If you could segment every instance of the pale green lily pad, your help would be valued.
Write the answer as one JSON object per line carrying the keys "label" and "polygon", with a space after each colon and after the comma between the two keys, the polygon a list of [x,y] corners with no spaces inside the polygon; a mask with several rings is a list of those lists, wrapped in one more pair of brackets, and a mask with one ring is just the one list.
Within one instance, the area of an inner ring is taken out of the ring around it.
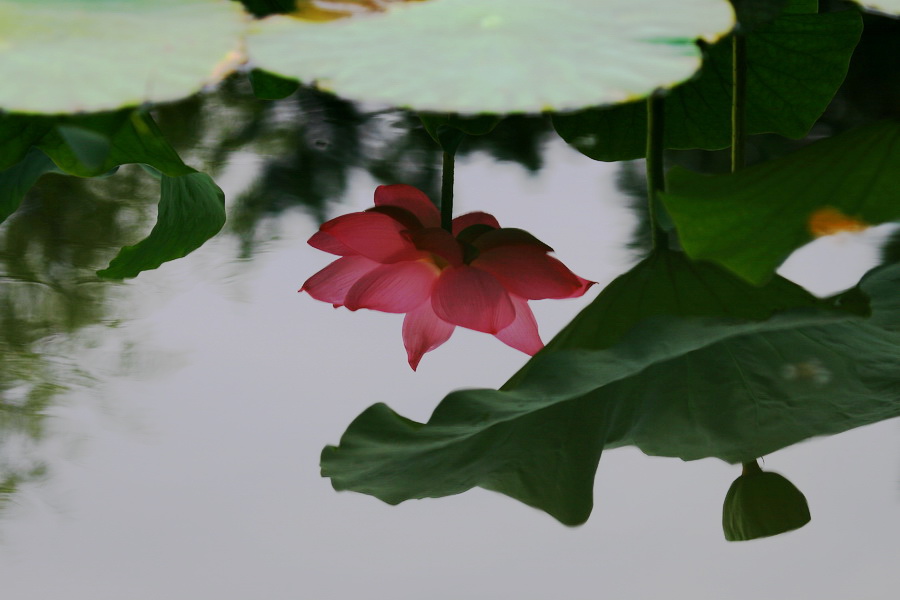
{"label": "pale green lily pad", "polygon": [[874,1],[866,0],[860,3],[864,9],[884,13],[900,16],[900,0],[882,0]]}
{"label": "pale green lily pad", "polygon": [[111,0],[0,0],[0,81],[0,109],[13,112],[46,113],[91,112],[150,102],[171,101],[194,93],[205,85],[219,80],[240,63],[240,38],[246,26],[241,4],[227,0],[134,0],[127,2]]}
{"label": "pale green lily pad", "polygon": [[730,31],[735,20],[731,5],[723,0],[555,0],[432,0],[424,2],[390,4],[386,12],[322,23],[312,23],[285,16],[272,16],[251,27],[247,42],[249,56],[254,66],[285,76],[309,82],[352,100],[372,101],[424,111],[470,113],[504,113],[570,109],[634,100],[689,78],[701,65],[701,53],[694,42],[698,37],[711,41]]}

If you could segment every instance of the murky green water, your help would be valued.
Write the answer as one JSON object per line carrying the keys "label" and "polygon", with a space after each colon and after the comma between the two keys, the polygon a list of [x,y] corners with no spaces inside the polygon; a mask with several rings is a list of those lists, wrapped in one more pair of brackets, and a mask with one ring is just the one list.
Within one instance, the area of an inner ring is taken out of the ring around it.
{"label": "murky green water", "polygon": [[[455,497],[389,507],[368,496],[334,492],[318,472],[318,456],[366,406],[383,400],[408,417],[423,421],[449,389],[500,385],[527,358],[489,336],[457,330],[450,342],[425,357],[417,373],[410,372],[400,340],[400,315],[337,310],[295,292],[303,281],[330,260],[305,244],[322,220],[369,206],[377,183],[409,183],[436,195],[440,175],[438,150],[410,115],[397,111],[355,106],[309,91],[271,105],[254,100],[235,83],[222,90],[159,110],[159,122],[189,164],[213,173],[229,199],[226,231],[191,255],[121,284],[98,281],[95,275],[123,245],[135,242],[153,225],[157,182],[136,167],[99,181],[47,176],[30,194],[23,208],[0,227],[0,408],[0,593],[9,599],[308,598],[339,600],[356,596],[388,599],[662,597],[723,598],[890,598],[900,553],[895,537],[900,520],[898,429],[896,420],[793,447],[766,458],[771,469],[787,472],[812,499],[813,524],[801,531],[760,543],[726,546],[719,528],[721,500],[736,470],[718,461],[682,462],[650,458],[628,448],[607,454],[599,471],[594,515],[585,527],[570,529],[505,497],[478,490]],[[592,162],[551,135],[543,119],[520,119],[462,149],[456,176],[457,211],[484,210],[547,241],[574,271],[604,284],[636,262],[642,242],[634,233],[640,220],[629,194],[640,194],[639,169]],[[781,272],[823,295],[849,286],[876,263],[887,228],[821,240],[794,256]],[[575,300],[535,304],[545,341],[595,295]]]}

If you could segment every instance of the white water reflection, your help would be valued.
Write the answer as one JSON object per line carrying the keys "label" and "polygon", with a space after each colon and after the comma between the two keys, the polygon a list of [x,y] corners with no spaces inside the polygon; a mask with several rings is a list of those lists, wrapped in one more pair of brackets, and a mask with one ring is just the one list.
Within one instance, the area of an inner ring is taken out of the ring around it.
{"label": "white water reflection", "polygon": [[[813,521],[805,528],[787,535],[748,543],[725,543],[720,529],[721,503],[737,469],[714,459],[690,463],[648,457],[629,447],[604,454],[597,476],[595,512],[587,524],[574,530],[504,496],[480,490],[445,499],[412,501],[393,508],[369,496],[334,492],[318,472],[318,455],[368,405],[384,400],[403,415],[423,421],[449,389],[499,385],[527,358],[487,335],[459,329],[447,344],[425,356],[417,374],[409,370],[400,338],[401,315],[337,310],[295,292],[303,281],[331,259],[304,244],[317,225],[298,211],[273,222],[279,238],[259,247],[252,261],[237,261],[238,241],[222,236],[185,259],[170,263],[124,286],[128,319],[94,347],[72,350],[85,371],[102,375],[98,384],[74,389],[54,411],[52,444],[45,448],[52,474],[43,484],[27,485],[0,517],[0,593],[11,600],[153,600],[173,598],[342,600],[359,596],[379,600],[438,600],[512,598],[746,598],[887,599],[896,597],[896,565],[900,563],[900,459],[897,420],[794,446],[767,457],[767,468],[786,474],[809,497]],[[554,141],[541,177],[524,178],[520,168],[476,156],[457,165],[457,211],[481,209],[496,214],[503,225],[525,228],[550,244],[574,272],[605,284],[634,261],[625,249],[634,219],[613,187],[614,168],[590,161]],[[533,303],[545,341],[595,295],[580,299]],[[376,182],[359,174],[334,214],[369,207]],[[870,266],[859,260],[843,267],[861,272]],[[122,360],[138,362],[139,370],[122,369]]]}

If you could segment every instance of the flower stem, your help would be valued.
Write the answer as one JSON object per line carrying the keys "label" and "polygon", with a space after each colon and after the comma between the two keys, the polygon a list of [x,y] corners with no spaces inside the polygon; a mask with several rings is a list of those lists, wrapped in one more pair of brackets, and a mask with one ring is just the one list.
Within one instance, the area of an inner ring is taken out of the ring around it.
{"label": "flower stem", "polygon": [[746,115],[746,88],[747,78],[746,45],[745,35],[737,31],[732,38],[733,59],[732,66],[733,89],[732,94],[732,112],[731,169],[733,173],[744,167],[745,159]]}
{"label": "flower stem", "polygon": [[762,472],[757,460],[753,460],[742,463],[742,474],[743,476],[758,474]]}
{"label": "flower stem", "polygon": [[454,180],[455,154],[444,150],[443,155],[442,177],[440,211],[441,211],[441,224],[442,228],[449,232],[452,232],[453,207],[453,192]]}
{"label": "flower stem", "polygon": [[656,90],[647,98],[647,136],[646,163],[649,218],[652,231],[654,249],[666,247],[668,243],[667,235],[660,225],[658,217],[658,193],[665,190],[665,182],[663,156],[664,150],[665,108],[662,90]]}

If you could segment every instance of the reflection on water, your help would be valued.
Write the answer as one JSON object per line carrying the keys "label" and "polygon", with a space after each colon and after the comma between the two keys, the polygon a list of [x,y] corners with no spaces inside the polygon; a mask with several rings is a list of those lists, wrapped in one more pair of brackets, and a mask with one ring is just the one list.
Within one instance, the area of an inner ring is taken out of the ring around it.
{"label": "reflection on water", "polygon": [[[44,435],[48,408],[73,385],[91,385],[91,375],[80,368],[77,357],[86,329],[114,327],[123,316],[113,297],[118,284],[99,281],[93,272],[105,266],[118,248],[138,240],[153,224],[158,183],[137,167],[126,166],[113,176],[93,180],[47,175],[30,192],[22,208],[0,227],[0,347],[3,357],[0,366],[0,429],[0,498],[8,497],[20,483],[46,473],[35,449]],[[364,173],[377,182],[411,184],[436,198],[439,194],[441,153],[413,112],[354,104],[304,86],[289,98],[271,102],[256,100],[245,77],[236,76],[224,82],[219,89],[155,109],[155,119],[186,162],[218,177],[237,170],[240,182],[228,199],[229,220],[224,234],[240,240],[235,259],[252,259],[257,246],[276,234],[267,225],[289,210],[300,208],[317,223],[326,220],[330,203],[345,199],[352,178]],[[544,167],[544,147],[553,131],[545,117],[514,116],[503,120],[490,135],[470,137],[460,146],[459,158],[486,156],[496,163],[514,163],[534,176]],[[641,162],[618,164],[616,183],[639,220],[628,247],[638,256],[651,247],[645,202],[646,188]],[[843,90],[822,123],[836,131],[857,122],[864,111],[854,87]],[[681,152],[671,153],[673,162],[712,172],[726,169],[727,152]],[[796,146],[796,142],[771,136],[757,136],[751,142],[749,155],[770,158]],[[791,377],[798,377],[809,368],[791,367]],[[851,72],[850,80],[868,81],[863,74]]]}
{"label": "reflection on water", "polygon": [[[241,237],[243,257],[251,256],[259,222],[293,207],[304,206],[316,219],[323,221],[327,204],[345,196],[350,174],[361,169],[378,181],[407,183],[425,191],[431,197],[439,197],[441,151],[413,113],[401,110],[362,106],[304,86],[287,99],[271,102],[255,99],[245,78],[232,77],[215,93],[160,108],[155,116],[161,128],[187,162],[214,175],[230,162],[251,157],[261,162],[255,179],[237,197],[229,199],[229,231]],[[459,158],[482,152],[499,161],[516,163],[535,173],[542,167],[541,147],[552,131],[548,118],[515,116],[503,121],[489,136],[470,137],[459,147]]]}
{"label": "reflection on water", "polygon": [[[154,398],[173,421],[181,421],[183,409],[187,414],[176,434],[166,440],[175,456],[167,465],[176,465],[182,459],[195,462],[203,468],[190,466],[169,479],[157,473],[141,487],[131,482],[138,492],[124,499],[144,496],[170,509],[170,513],[153,514],[165,525],[201,522],[198,535],[185,543],[197,551],[183,562],[197,561],[236,545],[219,531],[225,516],[246,515],[251,532],[241,531],[243,541],[259,549],[258,556],[271,556],[255,573],[269,573],[280,560],[291,566],[278,574],[286,579],[295,578],[293,556],[298,564],[311,560],[329,576],[317,578],[309,587],[322,586],[319,597],[341,599],[349,594],[327,595],[335,586],[340,587],[346,569],[334,557],[346,558],[371,583],[394,583],[372,565],[372,553],[381,553],[371,539],[378,540],[415,567],[412,583],[420,586],[404,597],[415,598],[429,578],[417,573],[434,574],[441,560],[432,560],[428,549],[421,554],[408,552],[422,543],[421,527],[433,533],[432,540],[452,539],[455,535],[415,519],[422,507],[405,506],[392,513],[369,498],[334,497],[326,481],[303,479],[302,485],[315,488],[330,503],[364,507],[365,519],[350,511],[351,525],[346,524],[344,512],[335,521],[330,513],[318,523],[320,517],[277,510],[279,501],[289,504],[297,498],[294,464],[303,463],[315,477],[316,451],[326,443],[334,443],[339,432],[363,407],[376,401],[407,402],[408,406],[397,407],[406,415],[414,409],[426,414],[435,401],[451,387],[460,385],[454,373],[441,372],[439,359],[435,359],[435,370],[414,379],[402,358],[395,361],[405,380],[391,373],[389,386],[379,375],[381,354],[400,349],[399,339],[394,340],[396,348],[387,349],[366,339],[371,331],[381,332],[380,326],[396,337],[397,323],[385,315],[309,312],[303,333],[319,345],[309,352],[330,357],[327,365],[311,365],[289,354],[297,349],[282,339],[296,334],[294,312],[311,311],[309,305],[299,305],[292,294],[314,269],[305,263],[297,268],[295,254],[272,265],[262,259],[262,250],[271,246],[276,230],[271,224],[291,222],[284,230],[295,236],[308,236],[329,215],[330,203],[345,201],[354,189],[359,208],[371,204],[371,187],[365,187],[366,198],[359,195],[359,180],[411,184],[436,197],[439,183],[439,151],[412,114],[404,111],[355,105],[306,88],[289,98],[275,102],[260,102],[251,96],[245,82],[236,77],[226,82],[220,90],[159,108],[155,114],[161,127],[188,164],[211,173],[217,180],[234,172],[238,181],[228,193],[229,221],[221,238],[200,252],[221,252],[227,255],[216,256],[215,266],[241,264],[247,267],[241,284],[252,290],[263,277],[253,269],[276,269],[280,287],[271,293],[282,296],[287,307],[272,320],[283,320],[269,330],[271,337],[261,342],[242,329],[241,318],[258,318],[257,313],[270,310],[270,305],[249,301],[242,310],[217,305],[208,311],[196,305],[186,317],[201,322],[207,311],[231,320],[227,326],[208,323],[204,338],[190,341],[198,347],[239,348],[243,353],[229,370],[245,369],[258,378],[233,401],[250,410],[270,411],[254,421],[226,402],[230,390],[221,388],[220,381],[230,381],[212,366],[205,373],[209,380],[194,380],[186,376],[171,387],[197,403],[183,408],[168,398]],[[104,353],[104,357],[139,373],[149,368],[145,362],[127,363],[125,341],[116,334],[131,317],[132,303],[123,300],[137,285],[100,282],[93,273],[107,264],[119,247],[139,240],[153,224],[158,183],[137,168],[123,168],[113,176],[102,180],[80,180],[68,177],[46,176],[30,193],[22,208],[0,227],[0,421],[0,509],[27,482],[55,475],[47,466],[60,458],[41,449],[51,443],[48,424],[55,409],[76,389],[83,390],[104,384],[103,374],[118,367],[97,371],[93,362],[88,366],[82,357],[92,348],[114,338],[123,346]],[[504,122],[489,136],[469,138],[460,149],[460,169],[464,171],[467,155],[471,162],[486,165],[475,183],[460,175],[457,185],[486,190],[485,194],[493,193],[494,180],[505,176],[510,163],[516,170],[514,178],[521,187],[541,187],[542,201],[558,202],[561,213],[569,209],[569,222],[575,222],[573,204],[593,217],[599,203],[597,196],[559,193],[563,186],[595,190],[597,179],[610,179],[611,168],[596,176],[604,166],[584,160],[578,164],[587,167],[560,174],[547,173],[548,147],[566,160],[554,163],[561,173],[560,165],[581,159],[556,140],[550,145],[551,131],[545,118],[516,117]],[[607,253],[598,262],[596,246],[583,252],[582,259],[590,262],[592,270],[572,263],[573,270],[602,279],[595,272],[603,268],[607,280],[650,244],[646,226],[636,227],[637,236],[631,236],[633,221],[600,221],[595,232],[575,232],[562,223],[556,239],[546,237],[561,252],[571,240],[565,239],[567,232],[574,238],[582,234],[593,244],[623,245],[631,237],[631,255]],[[662,539],[679,539],[673,534],[639,530],[646,523],[653,523],[651,515],[621,532],[601,514],[596,516],[592,539],[581,546],[594,553],[598,531],[607,536],[620,535],[621,547],[626,554],[639,545],[643,550],[634,553],[634,563],[650,560],[645,553],[659,552],[657,565],[673,564],[671,549],[650,542]],[[514,519],[520,517],[540,529],[545,521],[505,499],[497,500],[498,544],[505,538],[519,540],[524,553],[537,553],[540,547]],[[644,219],[644,181],[639,162],[617,166],[618,186],[638,220]],[[781,377],[802,383],[827,386],[831,374],[824,372],[814,357],[785,365]],[[123,522],[139,531],[107,539],[107,545],[117,551],[152,538],[153,531],[119,515]],[[220,272],[196,267],[178,281],[189,300],[192,286],[203,287]],[[540,232],[522,219],[541,217],[515,213],[521,199],[522,213],[529,211],[529,198],[502,198],[512,207],[503,222]],[[195,444],[205,443],[226,456],[218,466],[224,474],[207,472],[210,463],[192,453]],[[681,521],[686,507],[702,494],[695,491],[680,504],[673,502],[671,515],[665,507],[648,508],[675,523]],[[721,155],[681,153],[677,158],[682,162],[717,169],[721,164]],[[579,574],[594,573],[595,557],[587,552],[567,561],[568,568],[577,569]],[[476,597],[484,591],[473,584],[467,591],[465,577],[454,583],[453,594],[435,597]],[[141,275],[140,285],[165,279],[167,273],[182,272],[177,260],[175,265]],[[619,501],[630,506],[637,498],[659,496],[659,482],[644,481],[645,494],[633,494]],[[275,441],[306,436],[312,439],[302,455],[293,447],[276,446]],[[873,243],[865,242],[865,250],[854,268],[858,271],[873,263]],[[414,532],[397,534],[387,524],[412,517]],[[448,500],[446,516],[455,511],[456,507],[483,497],[473,493],[461,499]],[[759,138],[759,154],[784,152],[771,139]],[[797,258],[788,268],[798,278],[820,259],[811,258],[798,267]],[[134,510],[151,510],[144,506],[137,508],[114,503],[115,493],[106,508],[116,514]],[[456,346],[442,351],[465,353],[464,345],[480,343],[472,337],[456,340]],[[519,557],[507,564],[508,578],[523,576]],[[668,574],[672,580],[679,576],[695,578],[695,573],[683,565]],[[253,474],[263,469],[269,478],[252,479],[249,485],[235,473]],[[233,438],[216,446],[216,435],[208,431],[220,429]],[[369,389],[359,393],[359,382],[346,382],[349,368]],[[495,379],[476,382],[480,385],[496,385],[505,378],[502,373],[489,373]],[[321,405],[348,405],[327,418]],[[845,111],[851,121],[858,118],[858,112],[846,108],[854,96],[846,93]],[[614,510],[616,501],[614,492],[604,496],[605,508]],[[621,474],[621,486],[634,485],[635,474]],[[103,503],[108,490],[104,489],[91,496],[91,502]],[[725,560],[712,541],[707,540],[716,553],[706,558],[710,561]],[[177,329],[181,322],[161,320],[159,328]],[[207,483],[219,491],[215,496],[197,491]],[[217,547],[203,546],[195,539],[207,535]],[[573,538],[566,538],[557,548],[563,557]],[[671,479],[668,490],[684,489],[683,481]],[[281,539],[277,534],[287,527],[297,538]],[[205,303],[222,291],[218,288],[200,297]],[[492,559],[513,555],[499,546]],[[265,374],[280,370],[283,378],[273,382]],[[483,564],[468,565],[468,573],[481,573]],[[271,552],[270,538],[281,542],[279,552]],[[271,537],[258,540],[254,535],[259,528]],[[489,346],[478,346],[474,353],[496,351]],[[306,402],[306,411],[290,412],[294,406]],[[280,522],[279,519],[302,519],[299,529],[292,522]],[[130,579],[126,576],[117,592],[129,588]],[[824,552],[827,543],[814,544],[814,552]],[[323,556],[331,566],[314,561],[314,554]],[[609,478],[616,462],[604,462]],[[491,525],[476,524],[476,528],[495,533]],[[246,449],[257,444],[262,448],[256,456]],[[614,204],[623,199],[602,197],[603,203]],[[162,295],[148,301],[164,303],[170,299]],[[145,549],[148,556],[159,555],[159,548]],[[319,419],[316,425],[307,425],[311,413]],[[635,532],[646,534],[638,544],[633,539]],[[900,256],[900,243],[894,241],[893,253]],[[499,587],[493,597],[502,597],[506,590]],[[410,547],[393,548],[399,539]],[[157,478],[174,487],[156,486]],[[704,523],[718,537],[715,524]],[[188,513],[188,519],[178,521],[180,512]],[[456,543],[458,547],[471,542],[466,538]],[[362,532],[354,539],[352,525]],[[398,383],[404,394],[389,387]],[[298,213],[304,213],[303,224],[298,224]],[[302,592],[279,597],[303,597]],[[353,329],[340,329],[353,320]],[[365,527],[376,527],[375,533],[367,533]],[[278,581],[260,575],[259,581]],[[245,438],[256,441],[242,447]],[[339,535],[360,543],[344,542]],[[586,557],[592,559],[583,565],[578,561]],[[718,501],[715,489],[708,496]],[[201,500],[190,499],[193,491]],[[112,455],[117,449],[104,447]],[[132,450],[130,456],[144,456]],[[209,579],[218,581],[218,572]],[[705,597],[723,596],[717,592]],[[699,469],[699,464],[684,468]],[[173,544],[164,545],[167,553]],[[657,472],[663,479],[669,475]],[[228,535],[239,535],[230,529]]]}
{"label": "reflection on water", "polygon": [[132,241],[150,222],[149,203],[154,195],[145,191],[150,178],[138,168],[130,168],[110,179],[96,181],[48,175],[31,191],[22,206],[0,229],[0,407],[0,502],[25,481],[45,474],[37,448],[45,434],[48,409],[73,386],[91,384],[91,374],[83,371],[77,358],[80,334],[92,327],[114,327],[116,309],[109,305],[116,285],[98,280],[94,272],[105,265],[118,248]]}
{"label": "reflection on water", "polygon": [[[159,184],[137,166],[126,166],[107,178],[89,180],[53,175],[46,176],[32,189],[21,207],[0,228],[0,506],[22,483],[46,475],[40,449],[51,407],[73,387],[91,387],[95,376],[84,369],[78,357],[98,328],[114,327],[124,318],[114,297],[120,285],[99,280],[94,272],[105,267],[120,247],[137,242],[153,225]],[[230,169],[249,177],[244,163],[256,169],[251,183],[241,182],[237,196],[228,198],[229,220],[225,234],[240,239],[239,259],[252,258],[256,245],[273,235],[264,225],[289,209],[301,207],[316,221],[324,221],[328,205],[345,197],[351,176],[364,171],[377,181],[409,183],[437,197],[440,181],[440,151],[412,112],[363,107],[305,87],[285,100],[264,103],[254,97],[245,78],[233,76],[216,91],[157,108],[155,116],[165,134],[187,163],[218,176]],[[552,131],[546,118],[515,117],[502,124],[491,136],[470,138],[459,150],[460,157],[483,152],[498,161],[517,163],[532,173],[542,167],[541,146]]]}

